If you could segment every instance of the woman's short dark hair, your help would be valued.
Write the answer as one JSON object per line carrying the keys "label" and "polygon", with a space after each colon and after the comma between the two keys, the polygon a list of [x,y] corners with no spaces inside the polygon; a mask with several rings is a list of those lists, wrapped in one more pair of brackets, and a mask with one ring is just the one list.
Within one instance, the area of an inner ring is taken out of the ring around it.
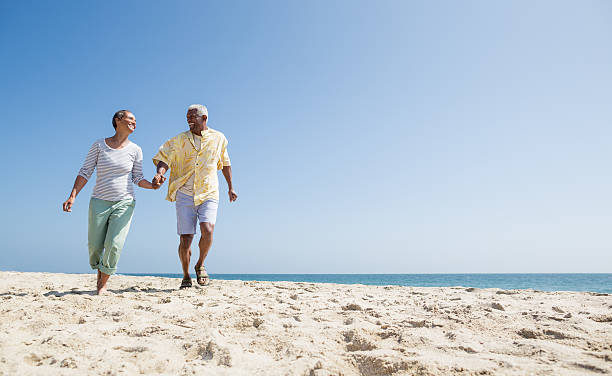
{"label": "woman's short dark hair", "polygon": [[115,129],[117,128],[116,121],[117,119],[122,120],[125,115],[125,114],[129,112],[132,113],[128,110],[120,110],[115,113],[112,119],[112,124]]}

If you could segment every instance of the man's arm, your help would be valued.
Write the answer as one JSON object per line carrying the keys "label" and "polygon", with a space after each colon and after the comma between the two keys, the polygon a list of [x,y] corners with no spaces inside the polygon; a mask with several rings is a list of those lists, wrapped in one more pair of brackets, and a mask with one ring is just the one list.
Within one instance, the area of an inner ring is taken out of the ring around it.
{"label": "man's arm", "polygon": [[233,188],[232,181],[232,173],[231,166],[225,166],[222,168],[222,172],[224,176],[228,186],[228,193],[230,202],[236,201],[236,200],[238,196],[234,190]]}

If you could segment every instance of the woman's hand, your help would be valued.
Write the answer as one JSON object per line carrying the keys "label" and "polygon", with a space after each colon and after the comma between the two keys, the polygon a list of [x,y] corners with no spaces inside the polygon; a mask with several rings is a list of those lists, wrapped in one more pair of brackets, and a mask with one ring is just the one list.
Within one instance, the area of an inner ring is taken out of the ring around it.
{"label": "woman's hand", "polygon": [[70,196],[63,204],[63,211],[67,212],[71,212],[71,209],[75,199],[75,197]]}
{"label": "woman's hand", "polygon": [[67,212],[71,212],[71,209],[76,197],[81,190],[86,184],[88,180],[82,176],[81,175],[77,175],[77,176],[74,183],[72,191],[71,191],[68,199],[62,204],[63,211]]}

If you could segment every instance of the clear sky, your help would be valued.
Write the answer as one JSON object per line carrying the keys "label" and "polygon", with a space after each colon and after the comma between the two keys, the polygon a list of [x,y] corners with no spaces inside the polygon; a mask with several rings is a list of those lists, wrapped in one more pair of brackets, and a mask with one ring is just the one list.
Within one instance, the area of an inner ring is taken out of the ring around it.
{"label": "clear sky", "polygon": [[[612,272],[612,176],[609,169],[612,158],[612,3],[607,1],[170,1],[24,1],[0,2],[0,59],[2,131],[0,146],[3,167],[0,270],[89,272],[87,249],[87,210],[94,179],[82,190],[71,214],[60,211],[92,141],[114,134],[110,119],[116,110],[127,108],[137,116],[137,131],[129,138],[143,148],[145,177],[155,174],[151,158],[164,141],[188,128],[185,119],[187,105],[200,102],[209,108],[209,126],[227,135],[238,201],[230,205],[221,174],[222,193],[214,244],[206,263],[210,273],[373,273]],[[164,200],[167,187],[157,191],[136,188],[137,202],[131,230],[119,263],[119,272],[180,273],[174,204]]]}

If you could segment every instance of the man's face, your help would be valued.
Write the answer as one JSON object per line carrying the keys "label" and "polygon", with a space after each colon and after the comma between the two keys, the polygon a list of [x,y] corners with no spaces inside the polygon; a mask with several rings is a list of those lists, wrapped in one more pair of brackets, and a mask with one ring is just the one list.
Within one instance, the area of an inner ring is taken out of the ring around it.
{"label": "man's face", "polygon": [[122,119],[117,119],[116,121],[117,129],[125,129],[129,131],[131,134],[136,128],[136,121],[135,117],[132,113],[128,112],[126,112],[123,117]]}
{"label": "man's face", "polygon": [[188,111],[187,116],[187,120],[191,132],[199,135],[204,128],[207,119],[206,115],[200,116],[197,115],[197,111],[196,109],[192,109]]}

